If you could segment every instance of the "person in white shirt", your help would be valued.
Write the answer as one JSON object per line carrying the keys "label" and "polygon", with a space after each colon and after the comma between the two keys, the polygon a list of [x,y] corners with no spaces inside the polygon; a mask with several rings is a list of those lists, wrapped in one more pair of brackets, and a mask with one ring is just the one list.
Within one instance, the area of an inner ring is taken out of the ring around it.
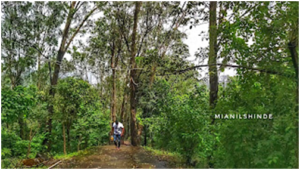
{"label": "person in white shirt", "polygon": [[114,140],[114,144],[115,144],[117,149],[120,150],[121,140],[121,138],[124,134],[124,127],[122,123],[117,121],[113,123],[111,131],[111,135],[113,132],[114,136],[113,134]]}

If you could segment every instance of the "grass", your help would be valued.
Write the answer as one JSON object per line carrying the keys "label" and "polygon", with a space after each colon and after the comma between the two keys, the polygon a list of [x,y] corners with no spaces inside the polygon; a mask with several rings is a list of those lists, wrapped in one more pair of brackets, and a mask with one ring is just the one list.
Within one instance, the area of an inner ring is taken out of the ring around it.
{"label": "grass", "polygon": [[157,156],[164,160],[178,162],[178,163],[183,162],[183,160],[182,156],[178,153],[174,152],[170,152],[162,150],[155,149],[151,147],[143,146],[143,147],[146,151],[150,151],[153,155]]}
{"label": "grass", "polygon": [[[1,168],[4,169],[8,169],[23,168],[22,161],[22,160],[26,158],[17,157],[13,158],[9,158],[1,159]],[[66,160],[76,156],[83,156],[89,154],[92,149],[93,151],[94,146],[89,146],[91,147],[88,147],[83,150],[81,150],[77,152],[73,152],[66,155],[65,155],[62,153],[57,154],[53,156],[54,159],[59,160]],[[43,166],[35,166],[31,167],[25,167],[28,169],[46,169],[49,167]],[[35,156],[32,157],[32,158],[33,159]]]}
{"label": "grass", "polygon": [[17,158],[4,158],[6,159],[1,159],[1,168],[6,169],[13,169],[18,168],[19,164],[20,166],[21,159]]}
{"label": "grass", "polygon": [[79,156],[87,154],[89,152],[86,150],[82,150],[78,152],[73,152],[66,155],[64,154],[59,154],[54,156],[54,159],[60,159],[58,160],[64,159],[62,160],[67,159],[69,159],[75,156]]}
{"label": "grass", "polygon": [[183,156],[178,153],[174,152],[170,152],[162,150],[151,148],[153,147],[144,147],[146,146],[142,147],[147,151],[149,151],[154,155],[158,157],[162,160],[173,163],[175,163],[175,167],[172,168],[182,168],[186,169],[193,168],[191,169],[198,168],[206,168],[208,167],[204,164],[202,163],[201,165],[201,160],[197,157],[192,158],[195,162],[196,160],[196,164],[194,165],[187,164],[185,158],[184,160]]}

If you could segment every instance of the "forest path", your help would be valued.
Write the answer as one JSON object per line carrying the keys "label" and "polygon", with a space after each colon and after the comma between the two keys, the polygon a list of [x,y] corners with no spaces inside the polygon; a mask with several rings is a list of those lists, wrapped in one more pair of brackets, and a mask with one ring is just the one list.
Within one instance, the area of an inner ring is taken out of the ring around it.
{"label": "forest path", "polygon": [[161,169],[168,168],[175,168],[170,166],[170,164],[166,161],[160,161],[157,157],[153,155],[148,151],[145,150],[141,147],[135,147],[128,145],[121,145],[121,149],[118,151],[114,145],[108,145],[96,147],[90,150],[85,154],[80,156],[76,156],[70,159],[64,161],[55,167],[56,168],[79,169],[83,169],[87,168],[92,169],[130,169],[134,168],[149,169],[157,168]]}

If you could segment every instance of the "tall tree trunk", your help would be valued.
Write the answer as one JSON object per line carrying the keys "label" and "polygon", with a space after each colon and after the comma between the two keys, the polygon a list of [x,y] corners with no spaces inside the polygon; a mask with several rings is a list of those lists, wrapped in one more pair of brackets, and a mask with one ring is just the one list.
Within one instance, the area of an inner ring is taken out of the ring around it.
{"label": "tall tree trunk", "polygon": [[124,122],[124,116],[125,108],[125,104],[127,99],[127,95],[125,89],[124,91],[124,95],[121,108],[120,121],[123,122]]}
{"label": "tall tree trunk", "polygon": [[89,147],[88,146],[88,141],[89,137],[88,139],[89,136],[86,136],[85,139],[85,148]]}
{"label": "tall tree trunk", "polygon": [[[102,67],[99,67],[100,81],[99,85],[100,83],[100,99],[103,99],[104,98],[103,95],[104,97],[103,92],[104,91],[103,88],[104,74],[105,67],[104,66],[100,66]],[[105,104],[104,100],[99,101],[101,102],[102,110],[103,113],[105,113],[106,108],[103,106],[105,106],[104,102]],[[99,63],[100,65],[100,62]]]}
{"label": "tall tree trunk", "polygon": [[[296,155],[297,161],[299,158],[299,123],[298,125],[299,117],[299,72],[299,57],[296,50],[297,44],[296,42],[290,42],[288,45],[291,55],[291,57],[293,64],[296,76],[296,79],[295,79],[297,83],[296,92],[296,98],[295,96],[296,102],[295,100],[296,104],[295,110],[297,119],[295,120],[296,131],[297,140],[296,145]],[[298,166],[299,168],[299,165]]]}
{"label": "tall tree trunk", "polygon": [[115,45],[113,42],[113,46],[111,51],[112,53],[111,61],[112,75],[112,91],[111,108],[111,118],[112,122],[115,122],[116,120],[116,99],[117,101],[116,96],[116,70],[115,70],[117,65],[118,59],[116,59],[115,52]]}
{"label": "tall tree trunk", "polygon": [[147,125],[145,125],[144,128],[144,146],[147,146]]}
{"label": "tall tree trunk", "polygon": [[142,2],[135,2],[134,22],[133,30],[132,34],[131,51],[131,59],[130,63],[131,63],[130,83],[130,87],[131,93],[130,92],[131,117],[131,143],[133,146],[137,146],[138,145],[137,134],[136,115],[136,102],[137,104],[136,97],[137,86],[136,84],[137,80],[136,79],[136,64],[135,60],[136,50],[136,38],[137,30],[138,16]]}
{"label": "tall tree trunk", "polygon": [[80,147],[81,139],[81,135],[80,135],[78,140],[77,151],[80,151]]}
{"label": "tall tree trunk", "polygon": [[[209,18],[209,58],[208,62],[209,68],[209,75],[210,95],[210,99],[209,103],[210,105],[210,109],[214,109],[216,105],[218,96],[218,82],[217,61],[217,27],[216,12],[217,2],[210,1]],[[214,165],[213,160],[212,161],[213,156],[213,152],[212,152],[207,156],[208,162],[208,166],[213,169]],[[211,113],[211,123],[213,126],[215,119],[213,113]],[[214,134],[214,130],[212,129],[210,133],[213,135]],[[213,149],[216,149],[216,144],[213,144]]]}
{"label": "tall tree trunk", "polygon": [[31,142],[33,137],[32,136],[32,128],[30,128],[29,141],[28,148],[26,156],[27,160],[29,157],[29,156],[31,149]]}
{"label": "tall tree trunk", "polygon": [[[52,131],[52,118],[54,110],[53,105],[51,102],[48,105],[48,113],[47,130],[47,134],[44,141],[43,140],[43,144],[45,144],[47,143],[48,148],[47,148],[49,152],[51,149],[51,143],[50,139]],[[55,93],[54,86],[57,84],[59,72],[60,70],[60,66],[61,65],[57,64],[55,66],[54,74],[53,72],[53,77],[51,83],[50,91],[49,92],[49,96],[53,97],[54,98]],[[59,50],[57,57],[58,64],[59,62],[60,64],[65,53],[64,51]]]}
{"label": "tall tree trunk", "polygon": [[[19,85],[21,85],[21,77],[22,69],[20,70],[18,70],[18,64],[15,65],[17,72],[15,75],[12,70],[13,70],[12,64],[14,61],[14,57],[13,53],[10,53],[9,58],[10,59],[9,66],[9,72],[11,83],[11,87],[13,90]],[[25,140],[25,128],[24,115],[21,111],[18,116],[18,122],[20,130],[19,131],[20,138],[23,140]],[[13,42],[12,45],[12,49],[18,48],[16,47],[15,46],[15,42]],[[19,57],[20,59],[20,56]]]}
{"label": "tall tree trunk", "polygon": [[[51,143],[50,139],[52,130],[52,124],[53,108],[53,104],[51,103],[49,103],[48,107],[48,111],[49,115],[47,123],[48,131],[47,129],[48,134],[47,134],[45,139],[43,143],[46,144],[47,142],[48,150],[49,152],[51,149]],[[53,72],[53,77],[51,83],[50,92],[49,90],[49,95],[54,98],[55,93],[54,86],[57,84],[58,78],[60,67],[59,63],[58,65],[57,63],[55,66],[54,74]],[[60,64],[61,62],[65,52],[61,51],[59,51],[57,56],[57,60]]]}
{"label": "tall tree trunk", "polygon": [[38,57],[38,70],[37,71],[38,75],[36,76],[38,76],[37,80],[38,82],[37,83],[37,87],[39,91],[41,88],[41,54],[39,54]]}
{"label": "tall tree trunk", "polygon": [[210,94],[210,105],[211,109],[214,109],[216,105],[218,96],[218,80],[217,61],[217,34],[216,15],[216,10],[217,2],[212,2],[211,0],[210,5],[210,11],[209,30],[209,58],[208,62],[209,68],[209,74]]}
{"label": "tall tree trunk", "polygon": [[[144,140],[143,145],[146,146],[147,142],[147,125],[145,124],[143,129],[144,133]],[[147,108],[143,108],[143,114],[142,114],[144,119],[148,117],[149,117],[149,112]]]}
{"label": "tall tree trunk", "polygon": [[20,114],[18,118],[18,122],[20,129],[19,134],[20,132],[20,138],[23,140],[25,140],[25,127],[24,123],[23,114]]}
{"label": "tall tree trunk", "polygon": [[[296,140],[297,138],[296,147],[296,160],[299,160],[299,84],[297,84],[296,93],[296,109],[295,107],[296,112],[296,116],[297,118],[295,122],[296,130]],[[297,167],[298,169],[299,167],[299,162]]]}
{"label": "tall tree trunk", "polygon": [[[65,53],[65,47],[67,40],[68,35],[72,19],[74,11],[74,6],[75,8],[76,1],[73,1],[70,6],[70,7],[67,18],[67,22],[66,22],[60,47],[56,58],[56,62],[53,75],[51,82],[51,86],[49,91],[49,95],[52,97],[54,97],[55,93],[54,86],[57,84],[60,70],[60,63],[61,63]],[[47,144],[48,148],[47,148],[49,152],[51,149],[51,143],[50,139],[52,130],[52,123],[53,109],[53,105],[51,102],[48,106],[48,113],[47,130],[47,134],[43,142],[43,144]]]}
{"label": "tall tree trunk", "polygon": [[64,150],[64,155],[68,154],[67,153],[66,148],[66,140],[65,129],[65,125],[63,122],[63,136],[64,146],[63,144]]}
{"label": "tall tree trunk", "polygon": [[66,125],[67,133],[67,148],[70,153],[71,150],[70,144],[71,138],[70,133],[71,127],[70,123],[69,121]]}
{"label": "tall tree trunk", "polygon": [[[130,130],[130,112],[126,109],[128,111],[125,111],[125,113],[124,118],[125,116],[124,123],[125,123],[124,126],[125,128],[126,126],[125,131],[125,137],[124,138],[126,139],[131,135]],[[129,107],[125,107],[127,108]]]}
{"label": "tall tree trunk", "polygon": [[128,89],[127,85],[129,82],[129,71],[128,71],[125,77],[124,83],[125,81],[124,91],[123,98],[120,115],[120,119],[122,123],[124,123],[125,117],[125,113],[127,101],[128,93]]}

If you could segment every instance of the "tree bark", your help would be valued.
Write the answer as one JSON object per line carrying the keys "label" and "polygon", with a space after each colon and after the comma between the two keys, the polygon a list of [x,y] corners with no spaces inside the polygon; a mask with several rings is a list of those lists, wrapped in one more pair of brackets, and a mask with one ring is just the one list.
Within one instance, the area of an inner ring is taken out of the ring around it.
{"label": "tree bark", "polygon": [[[295,79],[297,83],[296,92],[296,98],[295,96],[296,102],[296,108],[295,106],[296,117],[298,117],[299,113],[299,72],[299,57],[296,50],[296,42],[290,42],[288,45],[290,51],[293,64],[296,76],[296,79]],[[295,122],[296,132],[297,139],[296,146],[296,155],[297,161],[299,158],[299,126],[298,122],[299,118],[297,118]],[[299,165],[298,166],[299,168]]]}
{"label": "tree bark", "polygon": [[120,116],[121,122],[126,123],[123,121],[127,118],[125,118],[125,113],[127,101],[128,93],[128,89],[127,85],[129,82],[129,74],[130,72],[128,71],[125,78],[124,82],[125,82],[123,98],[121,109],[121,113]]}
{"label": "tree bark", "polygon": [[32,133],[32,128],[30,128],[29,141],[28,148],[26,156],[27,160],[29,157],[29,156],[31,149]]}
{"label": "tree bark", "polygon": [[69,121],[66,125],[67,135],[67,149],[70,153],[71,149],[70,144],[71,138],[70,134],[71,126],[70,122]]}
{"label": "tree bark", "polygon": [[85,148],[89,147],[88,146],[88,142],[89,136],[87,135],[85,139]]}
{"label": "tree bark", "polygon": [[137,134],[136,115],[136,102],[137,104],[136,97],[137,86],[136,83],[133,81],[137,81],[136,78],[136,69],[135,71],[136,65],[135,59],[136,51],[136,38],[137,30],[138,16],[142,2],[135,2],[134,21],[133,31],[132,33],[131,52],[131,59],[130,63],[131,63],[130,83],[130,95],[131,121],[131,143],[133,146],[137,146],[138,145]]}
{"label": "tree bark", "polygon": [[[208,62],[209,68],[209,78],[210,94],[210,98],[209,105],[210,103],[210,108],[212,111],[215,107],[217,102],[218,94],[218,81],[217,60],[217,33],[216,12],[217,2],[210,1],[209,14],[209,58]],[[213,151],[209,153],[207,158],[208,160],[208,164],[209,168],[213,168],[214,166],[213,159],[212,161],[213,155]],[[211,113],[211,123],[213,126],[215,119],[213,113]],[[214,134],[214,130],[212,129],[210,133],[213,135]],[[216,144],[213,144],[213,149],[216,149]]]}
{"label": "tree bark", "polygon": [[[103,89],[104,74],[105,68],[106,67],[103,66],[99,67],[100,81],[100,99],[104,99],[103,98],[104,95],[103,94],[104,89],[103,91],[104,87]],[[102,111],[104,114],[106,109],[105,106],[105,102],[103,100],[99,101],[101,102],[102,107]],[[100,65],[100,62],[99,63]]]}
{"label": "tree bark", "polygon": [[37,72],[38,76],[37,74],[38,78],[36,79],[38,80],[37,85],[38,90],[42,89],[41,88],[41,54],[39,54],[38,57],[38,68]]}
{"label": "tree bark", "polygon": [[111,52],[112,52],[111,62],[112,74],[112,96],[111,103],[112,101],[111,108],[111,118],[112,122],[115,122],[116,120],[116,99],[117,101],[116,96],[116,71],[115,69],[117,65],[118,59],[116,59],[115,54],[115,44],[113,43]]}
{"label": "tree bark", "polygon": [[144,127],[144,126],[140,124],[136,125],[138,126],[138,135],[137,133],[138,144],[142,143],[141,142],[141,138]]}
{"label": "tree bark", "polygon": [[64,155],[67,155],[66,146],[66,140],[65,129],[65,125],[63,122],[63,133],[64,147],[63,145],[64,149]]}
{"label": "tree bark", "polygon": [[124,90],[124,95],[121,108],[120,121],[123,122],[124,122],[124,118],[125,108],[125,103],[127,103],[126,100],[127,102],[127,97],[126,90]]}
{"label": "tree bark", "polygon": [[125,132],[125,139],[127,139],[130,135],[131,137],[131,133],[130,130],[131,132],[130,125],[130,117],[131,117],[128,110],[127,109],[127,113],[126,111],[124,117],[125,115],[125,122],[126,122],[124,126],[127,127],[124,129],[128,131]]}
{"label": "tree bark", "polygon": [[[297,118],[295,122],[296,132],[296,136],[297,140],[295,148],[296,148],[296,160],[299,160],[299,121],[298,123],[299,119],[299,84],[297,84],[300,82],[296,81],[299,82],[297,83],[296,92],[296,103],[297,101],[295,109],[296,111],[296,118]],[[297,168],[299,168],[299,164],[298,162]]]}
{"label": "tree bark", "polygon": [[218,96],[218,80],[217,61],[217,36],[217,31],[216,26],[217,28],[216,21],[216,10],[217,2],[212,2],[211,0],[210,5],[210,11],[209,30],[209,58],[208,62],[209,68],[209,74],[210,94],[210,105],[211,109],[214,109],[216,105]]}
{"label": "tree bark", "polygon": [[80,146],[81,140],[81,136],[80,134],[77,147],[77,151],[80,151]]}
{"label": "tree bark", "polygon": [[147,146],[147,125],[145,125],[144,128],[144,146]]}
{"label": "tree bark", "polygon": [[23,140],[25,140],[25,127],[24,123],[23,114],[20,114],[18,118],[18,122],[20,129],[19,134],[20,132],[20,138]]}

